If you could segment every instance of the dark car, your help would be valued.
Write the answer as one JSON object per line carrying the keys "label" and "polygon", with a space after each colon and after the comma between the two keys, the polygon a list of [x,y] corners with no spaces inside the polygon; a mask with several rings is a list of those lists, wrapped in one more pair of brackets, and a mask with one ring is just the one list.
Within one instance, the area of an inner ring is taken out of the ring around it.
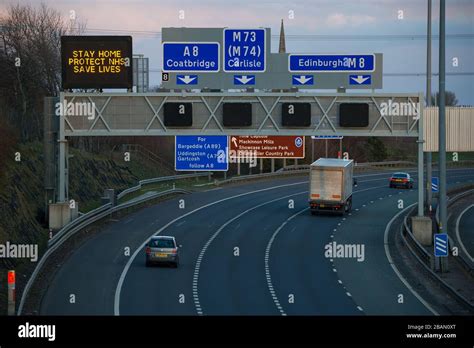
{"label": "dark car", "polygon": [[389,188],[404,187],[408,189],[409,189],[413,188],[414,184],[414,180],[410,177],[410,174],[402,172],[393,173],[389,181]]}
{"label": "dark car", "polygon": [[155,263],[168,263],[172,264],[176,268],[179,264],[179,257],[178,246],[174,237],[170,236],[153,236],[146,245],[146,267],[150,266]]}

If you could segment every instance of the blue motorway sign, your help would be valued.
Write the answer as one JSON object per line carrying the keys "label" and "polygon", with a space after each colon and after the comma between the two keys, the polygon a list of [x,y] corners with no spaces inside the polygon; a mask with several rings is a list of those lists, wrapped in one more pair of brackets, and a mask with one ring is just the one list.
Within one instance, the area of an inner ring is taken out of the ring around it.
{"label": "blue motorway sign", "polygon": [[163,42],[163,72],[218,72],[220,69],[220,46],[218,42],[206,43],[208,42]]}
{"label": "blue motorway sign", "polygon": [[175,171],[228,171],[228,136],[184,136],[175,136]]}
{"label": "blue motorway sign", "polygon": [[433,192],[439,192],[439,178],[437,177],[432,177],[431,184],[432,193]]}
{"label": "blue motorway sign", "polygon": [[266,48],[265,29],[224,29],[223,34],[223,47],[224,59],[223,70],[226,72],[265,72],[266,68]]}
{"label": "blue motorway sign", "polygon": [[337,55],[315,54],[290,54],[288,60],[288,68],[290,72],[371,72],[375,71],[375,54],[361,55]]}
{"label": "blue motorway sign", "polygon": [[448,255],[448,234],[446,233],[436,233],[438,234],[434,234],[434,252],[436,257],[447,257]]}

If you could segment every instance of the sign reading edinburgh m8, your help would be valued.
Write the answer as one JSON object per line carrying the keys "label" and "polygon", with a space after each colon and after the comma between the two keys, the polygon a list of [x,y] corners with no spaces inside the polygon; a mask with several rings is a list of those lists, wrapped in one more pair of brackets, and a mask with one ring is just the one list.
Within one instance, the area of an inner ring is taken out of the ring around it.
{"label": "sign reading edinburgh m8", "polygon": [[92,88],[96,89],[107,88],[125,88],[129,89],[133,87],[132,48],[132,36],[61,36],[61,43],[62,75],[62,89],[83,88]]}
{"label": "sign reading edinburgh m8", "polygon": [[375,54],[359,55],[338,55],[316,54],[290,54],[288,60],[288,67],[290,72],[375,72]]}

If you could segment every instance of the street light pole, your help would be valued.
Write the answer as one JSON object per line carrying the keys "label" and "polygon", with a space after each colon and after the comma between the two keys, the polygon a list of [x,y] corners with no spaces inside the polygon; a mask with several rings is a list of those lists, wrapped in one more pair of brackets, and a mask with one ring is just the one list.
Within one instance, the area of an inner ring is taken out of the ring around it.
{"label": "street light pole", "polygon": [[[440,12],[439,47],[439,174],[440,178],[439,183],[439,209],[440,213],[439,230],[440,233],[447,233],[447,213],[446,180],[446,130],[445,99],[445,0],[440,0]],[[448,270],[448,257],[442,257],[441,272]]]}
{"label": "street light pole", "polygon": [[[426,105],[427,107],[431,106],[431,82],[432,78],[431,67],[431,53],[432,49],[431,48],[432,34],[431,29],[432,7],[432,0],[428,0],[427,29],[427,68],[426,91]],[[426,190],[427,188],[426,197],[426,206],[429,213],[431,216],[432,198],[432,190],[431,186],[432,176],[432,154],[428,151],[426,154]],[[420,115],[421,118],[424,115]]]}

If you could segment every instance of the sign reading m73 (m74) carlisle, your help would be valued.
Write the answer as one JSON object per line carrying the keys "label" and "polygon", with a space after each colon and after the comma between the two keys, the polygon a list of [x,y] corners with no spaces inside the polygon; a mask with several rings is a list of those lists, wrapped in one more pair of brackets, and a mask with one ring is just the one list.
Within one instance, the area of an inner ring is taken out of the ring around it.
{"label": "sign reading m73 (m74) carlisle", "polygon": [[61,43],[62,75],[62,85],[63,89],[81,88],[93,88],[97,89],[108,88],[132,88],[133,84],[132,45],[132,36],[61,36]]}
{"label": "sign reading m73 (m74) carlisle", "polygon": [[265,29],[231,29],[225,28],[223,31],[223,43],[224,65],[223,70],[226,72],[265,72],[266,68],[266,56]]}

